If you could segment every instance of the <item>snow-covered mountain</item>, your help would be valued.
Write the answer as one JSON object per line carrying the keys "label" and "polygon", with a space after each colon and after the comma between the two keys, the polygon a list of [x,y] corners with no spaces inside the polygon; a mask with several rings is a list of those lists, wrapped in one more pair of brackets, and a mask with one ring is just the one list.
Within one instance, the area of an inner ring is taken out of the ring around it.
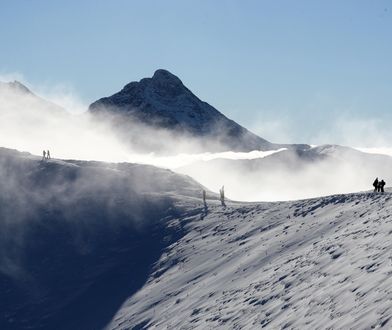
{"label": "snow-covered mountain", "polygon": [[20,82],[16,80],[8,82],[0,82],[0,91],[6,91],[4,90],[14,91],[18,91],[21,93],[29,94],[33,94],[27,87]]}
{"label": "snow-covered mountain", "polygon": [[189,329],[227,328],[234,329],[282,328],[305,329],[377,328],[390,325],[392,284],[390,255],[392,224],[392,194],[388,191],[383,194],[367,192],[332,196],[289,202],[259,203],[242,203],[227,201],[225,208],[219,204],[214,193],[207,192],[207,207],[201,201],[201,186],[190,178],[165,170],[143,165],[54,160],[42,161],[40,157],[0,148],[0,329]]}
{"label": "snow-covered mountain", "polygon": [[11,82],[0,82],[0,115],[2,111],[4,111],[3,107],[7,107],[7,112],[15,111],[17,115],[21,111],[25,112],[30,111],[37,111],[38,108],[43,116],[42,120],[45,120],[44,116],[53,115],[53,111],[56,114],[66,114],[66,110],[56,104],[38,96],[22,83],[16,80]]}
{"label": "snow-covered mountain", "polygon": [[[135,123],[146,125],[151,128],[165,130],[177,136],[179,140],[186,137],[196,139],[209,151],[226,150],[246,151],[257,150],[267,150],[278,149],[283,146],[271,143],[249,131],[235,122],[229,119],[209,104],[202,101],[196,96],[182,83],[180,79],[168,71],[160,69],[155,72],[152,78],[145,78],[137,82],[132,82],[128,84],[119,92],[109,97],[102,98],[89,106],[90,113],[95,114],[115,115],[121,117],[116,122],[116,126],[123,131],[123,135],[133,141],[137,140],[137,134],[132,134]],[[154,145],[155,149],[159,149],[163,146]],[[302,145],[294,147],[306,148],[308,146]]]}

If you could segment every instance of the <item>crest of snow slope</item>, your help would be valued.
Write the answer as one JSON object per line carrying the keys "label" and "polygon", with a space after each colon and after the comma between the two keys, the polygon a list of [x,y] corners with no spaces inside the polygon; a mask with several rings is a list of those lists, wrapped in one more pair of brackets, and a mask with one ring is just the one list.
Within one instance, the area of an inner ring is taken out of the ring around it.
{"label": "crest of snow slope", "polygon": [[225,208],[211,202],[205,213],[184,219],[188,233],[166,249],[144,287],[125,302],[107,329],[147,328],[152,329],[257,329],[261,328],[276,329],[347,329],[354,328],[367,329],[391,326],[392,302],[392,269],[390,253],[392,246],[392,193],[378,194],[364,192],[346,195],[339,195],[289,202],[247,204],[231,203]]}

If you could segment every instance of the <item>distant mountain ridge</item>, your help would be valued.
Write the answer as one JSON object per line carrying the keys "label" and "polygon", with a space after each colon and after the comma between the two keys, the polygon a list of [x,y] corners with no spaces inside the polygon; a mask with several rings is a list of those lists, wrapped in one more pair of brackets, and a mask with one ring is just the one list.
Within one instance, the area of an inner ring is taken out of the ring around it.
{"label": "distant mountain ridge", "polygon": [[178,77],[166,70],[158,69],[151,78],[145,78],[137,82],[132,82],[124,86],[122,90],[109,97],[101,98],[89,106],[89,112],[93,114],[111,114],[120,115],[123,120],[134,120],[150,126],[175,132],[188,134],[193,137],[214,141],[223,146],[223,148],[237,151],[266,150],[276,149],[282,146],[270,142],[252,133],[245,128],[225,116],[209,104],[201,100],[186,87]]}
{"label": "distant mountain ridge", "polygon": [[48,115],[61,113],[64,115],[68,114],[65,109],[59,105],[52,102],[44,98],[39,96],[33,92],[26,86],[22,83],[16,80],[8,82],[0,82],[0,100],[5,101],[0,106],[5,106],[5,105],[14,107],[20,110],[27,111],[32,108],[39,109],[43,110],[43,115]]}
{"label": "distant mountain ridge", "polygon": [[11,82],[0,82],[0,91],[3,90],[7,89],[10,90],[22,92],[22,93],[33,94],[30,90],[30,89],[20,82],[16,80],[15,80]]}

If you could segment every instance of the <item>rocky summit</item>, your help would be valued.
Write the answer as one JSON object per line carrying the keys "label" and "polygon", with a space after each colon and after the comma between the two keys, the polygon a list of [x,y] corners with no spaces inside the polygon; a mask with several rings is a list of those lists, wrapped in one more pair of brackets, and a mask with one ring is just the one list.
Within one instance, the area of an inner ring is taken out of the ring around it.
{"label": "rocky summit", "polygon": [[252,133],[245,128],[225,116],[216,109],[193,94],[182,82],[179,78],[168,71],[160,69],[155,72],[152,78],[145,78],[137,82],[132,82],[128,84],[120,91],[109,97],[102,98],[90,105],[89,112],[93,114],[111,114],[120,115],[122,120],[135,122],[181,134],[186,134],[199,139],[210,140],[224,149],[241,151],[258,150],[270,150],[279,147]]}

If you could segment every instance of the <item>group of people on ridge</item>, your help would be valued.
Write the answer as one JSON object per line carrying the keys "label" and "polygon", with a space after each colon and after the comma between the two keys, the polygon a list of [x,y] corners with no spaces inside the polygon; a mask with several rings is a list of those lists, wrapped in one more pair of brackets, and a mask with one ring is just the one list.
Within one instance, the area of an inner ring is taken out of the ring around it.
{"label": "group of people on ridge", "polygon": [[49,150],[45,151],[44,149],[43,152],[43,156],[42,160],[46,160],[51,159],[50,152]]}
{"label": "group of people on ridge", "polygon": [[383,179],[380,182],[377,177],[373,182],[374,192],[384,192],[384,187],[386,183]]}

